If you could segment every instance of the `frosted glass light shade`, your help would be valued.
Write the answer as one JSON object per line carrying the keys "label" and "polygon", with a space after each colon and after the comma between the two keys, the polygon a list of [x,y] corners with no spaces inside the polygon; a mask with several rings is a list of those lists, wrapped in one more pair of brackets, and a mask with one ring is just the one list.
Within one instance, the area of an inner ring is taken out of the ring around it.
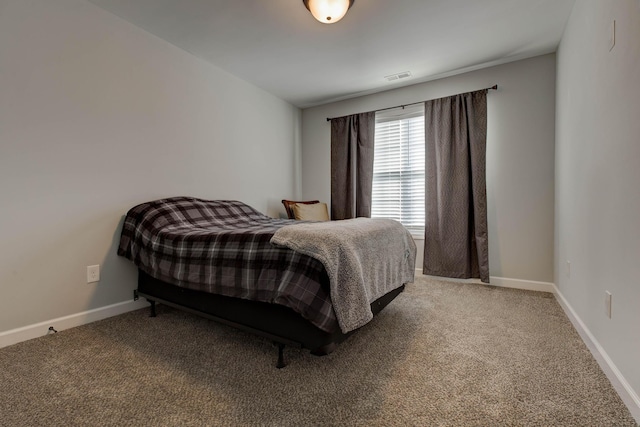
{"label": "frosted glass light shade", "polygon": [[354,0],[303,0],[304,4],[318,21],[329,24],[337,22],[344,17]]}

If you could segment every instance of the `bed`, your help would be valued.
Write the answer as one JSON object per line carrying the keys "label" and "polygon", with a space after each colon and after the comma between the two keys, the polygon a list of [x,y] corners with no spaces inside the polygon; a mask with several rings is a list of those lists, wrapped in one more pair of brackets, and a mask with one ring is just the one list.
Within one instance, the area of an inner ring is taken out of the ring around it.
{"label": "bed", "polygon": [[[341,342],[367,322],[402,292],[406,283],[413,281],[416,246],[405,228],[391,220],[363,219],[331,222],[326,224],[307,223],[286,219],[273,219],[238,201],[201,199],[190,197],[175,197],[139,204],[128,211],[122,229],[118,254],[132,261],[138,268],[138,286],[134,293],[134,298],[143,297],[150,301],[152,316],[157,302],[188,311],[249,332],[271,338],[278,346],[278,367],[284,366],[283,351],[285,345],[307,348],[315,355],[329,354]],[[339,243],[352,233],[358,239],[369,233],[367,245],[357,240]],[[385,240],[397,240],[398,250],[392,251],[388,241],[381,247],[379,242],[383,236]],[[381,270],[377,264],[385,264]]]}

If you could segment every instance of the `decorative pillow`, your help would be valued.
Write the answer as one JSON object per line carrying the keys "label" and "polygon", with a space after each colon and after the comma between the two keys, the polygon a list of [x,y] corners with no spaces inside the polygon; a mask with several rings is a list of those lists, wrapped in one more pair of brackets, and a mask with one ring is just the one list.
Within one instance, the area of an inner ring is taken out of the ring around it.
{"label": "decorative pillow", "polygon": [[295,203],[293,207],[294,216],[296,220],[321,221],[328,221],[330,220],[326,203],[319,203],[309,204]]}

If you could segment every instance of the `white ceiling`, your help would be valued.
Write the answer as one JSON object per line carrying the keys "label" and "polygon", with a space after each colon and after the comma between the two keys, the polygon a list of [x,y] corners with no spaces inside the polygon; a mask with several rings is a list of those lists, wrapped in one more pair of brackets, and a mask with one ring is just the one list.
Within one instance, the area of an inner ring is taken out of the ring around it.
{"label": "white ceiling", "polygon": [[[575,0],[357,0],[342,21],[329,25],[317,22],[304,6],[302,0],[88,0],[145,30],[301,108],[395,88],[471,70],[555,51]],[[385,76],[410,70],[412,77],[389,83]]]}

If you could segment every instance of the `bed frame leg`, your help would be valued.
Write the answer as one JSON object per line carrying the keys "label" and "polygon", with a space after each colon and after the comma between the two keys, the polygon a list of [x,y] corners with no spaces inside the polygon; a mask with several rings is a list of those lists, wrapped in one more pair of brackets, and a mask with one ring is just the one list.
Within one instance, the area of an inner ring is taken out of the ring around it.
{"label": "bed frame leg", "polygon": [[147,299],[147,300],[150,304],[150,316],[148,317],[155,317],[157,316],[156,311],[156,302],[153,300],[151,300]]}
{"label": "bed frame leg", "polygon": [[286,365],[284,361],[284,352],[285,344],[279,343],[277,343],[278,349],[278,361],[276,367],[278,369],[284,368]]}

